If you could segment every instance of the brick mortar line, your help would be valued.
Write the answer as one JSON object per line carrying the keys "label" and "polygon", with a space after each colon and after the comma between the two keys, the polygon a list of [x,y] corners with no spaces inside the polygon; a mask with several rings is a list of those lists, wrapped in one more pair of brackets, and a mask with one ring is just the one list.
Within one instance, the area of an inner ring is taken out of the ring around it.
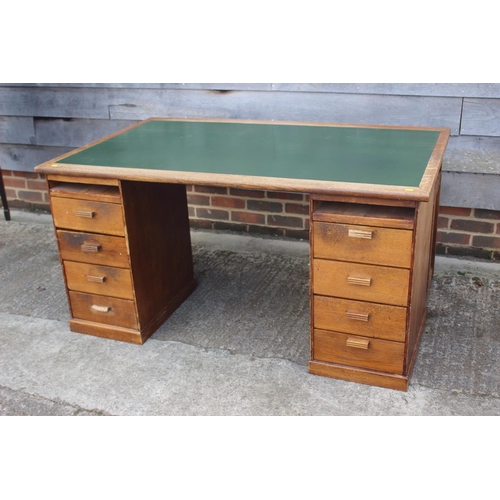
{"label": "brick mortar line", "polygon": [[454,233],[461,234],[474,235],[478,235],[485,236],[499,234],[494,231],[489,233],[479,232],[467,231],[449,228],[438,228],[437,232],[446,233]]}
{"label": "brick mortar line", "polygon": [[277,212],[261,211],[253,210],[245,208],[229,207],[223,207],[208,205],[198,205],[188,204],[188,207],[196,209],[197,208],[208,210],[218,210],[230,212],[243,212],[252,214],[288,216],[300,218],[304,219],[309,217],[309,215],[302,214],[298,214],[293,212]]}
{"label": "brick mortar line", "polygon": [[445,218],[451,221],[454,220],[474,221],[485,222],[495,223],[500,222],[500,218],[497,219],[480,217],[472,216],[455,216],[451,217],[447,215],[445,215],[439,214],[439,217]]}
{"label": "brick mortar line", "polygon": [[221,194],[215,194],[192,192],[186,192],[192,196],[203,196],[207,197],[211,201],[213,197],[219,198],[239,200],[246,202],[251,201],[261,202],[266,203],[275,203],[284,205],[287,204],[294,204],[309,207],[309,202],[304,200],[283,199],[277,198],[267,198],[245,197],[233,195]]}

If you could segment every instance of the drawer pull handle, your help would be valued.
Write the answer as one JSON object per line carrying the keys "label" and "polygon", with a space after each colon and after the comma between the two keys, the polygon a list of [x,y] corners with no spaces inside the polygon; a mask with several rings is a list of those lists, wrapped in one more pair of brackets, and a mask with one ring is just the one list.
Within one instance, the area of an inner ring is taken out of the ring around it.
{"label": "drawer pull handle", "polygon": [[363,349],[368,349],[370,341],[369,340],[352,338],[348,338],[346,342],[346,346],[349,347]]}
{"label": "drawer pull handle", "polygon": [[89,275],[87,275],[87,281],[92,282],[100,283],[104,283],[106,278],[105,276]]}
{"label": "drawer pull handle", "polygon": [[99,244],[95,244],[85,243],[81,245],[81,250],[85,252],[95,252],[95,253],[100,251],[101,247]]}
{"label": "drawer pull handle", "polygon": [[347,311],[346,313],[346,317],[350,319],[367,322],[369,319],[369,313],[363,312],[360,313],[351,311]]}
{"label": "drawer pull handle", "polygon": [[77,217],[88,218],[93,218],[95,214],[96,213],[90,210],[77,210],[76,209],[75,214]]}
{"label": "drawer pull handle", "polygon": [[371,284],[371,278],[357,277],[349,276],[347,279],[348,283],[351,284],[365,286],[370,286]]}
{"label": "drawer pull handle", "polygon": [[94,311],[101,312],[108,312],[112,309],[108,306],[101,306],[93,304],[91,307]]}
{"label": "drawer pull handle", "polygon": [[373,231],[360,230],[354,229],[349,229],[348,232],[348,237],[366,239],[372,239],[373,233]]}

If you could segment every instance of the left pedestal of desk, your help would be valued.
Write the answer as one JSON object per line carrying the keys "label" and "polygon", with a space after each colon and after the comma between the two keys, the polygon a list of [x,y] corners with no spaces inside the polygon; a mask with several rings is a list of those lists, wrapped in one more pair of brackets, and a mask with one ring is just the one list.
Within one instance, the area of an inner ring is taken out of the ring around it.
{"label": "left pedestal of desk", "polygon": [[194,277],[185,187],[181,185],[48,175],[47,179],[52,213],[71,314],[70,329],[75,332],[140,344],[144,343],[179,306],[197,286]]}

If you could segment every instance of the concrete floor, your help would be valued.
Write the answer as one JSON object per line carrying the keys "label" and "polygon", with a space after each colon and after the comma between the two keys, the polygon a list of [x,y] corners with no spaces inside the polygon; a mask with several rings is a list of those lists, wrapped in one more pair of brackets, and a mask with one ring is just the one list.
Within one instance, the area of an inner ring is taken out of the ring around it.
{"label": "concrete floor", "polygon": [[500,263],[438,257],[428,307],[428,319],[408,392],[400,392],[311,375],[306,371],[309,354],[308,243],[219,233],[193,232],[192,237],[198,289],[142,347],[69,332],[69,313],[50,215],[13,210],[11,223],[0,220],[0,415],[500,415]]}

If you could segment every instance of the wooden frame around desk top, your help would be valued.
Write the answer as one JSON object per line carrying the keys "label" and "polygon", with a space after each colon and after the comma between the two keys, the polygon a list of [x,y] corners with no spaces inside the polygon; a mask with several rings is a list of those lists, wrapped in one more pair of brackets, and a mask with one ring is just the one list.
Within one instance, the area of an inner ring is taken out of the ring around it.
{"label": "wooden frame around desk top", "polygon": [[[440,173],[443,158],[450,134],[450,128],[375,125],[364,125],[281,121],[210,119],[166,118],[150,118],[107,136],[35,167],[35,173],[62,175],[73,177],[87,177],[124,180],[233,187],[274,191],[302,192],[311,194],[367,197],[409,201],[429,201],[430,193]],[[260,124],[322,126],[353,128],[368,128],[436,131],[440,133],[431,156],[418,187],[394,186],[379,184],[372,184],[266,177],[231,174],[216,174],[212,173],[150,170],[145,169],[63,164],[58,164],[58,161],[153,120],[189,121]]]}

